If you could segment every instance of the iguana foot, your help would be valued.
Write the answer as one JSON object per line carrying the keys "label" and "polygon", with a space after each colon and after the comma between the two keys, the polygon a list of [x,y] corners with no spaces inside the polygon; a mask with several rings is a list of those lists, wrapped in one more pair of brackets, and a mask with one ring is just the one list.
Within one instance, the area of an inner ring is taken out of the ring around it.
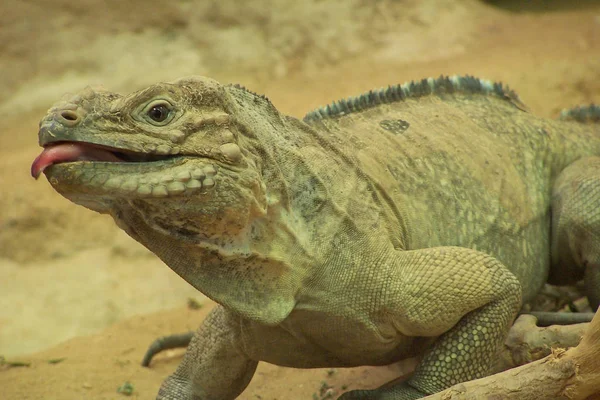
{"label": "iguana foot", "polygon": [[371,390],[355,390],[342,394],[337,400],[410,400],[422,398],[429,395],[414,388],[406,383],[402,384],[387,388],[383,388]]}

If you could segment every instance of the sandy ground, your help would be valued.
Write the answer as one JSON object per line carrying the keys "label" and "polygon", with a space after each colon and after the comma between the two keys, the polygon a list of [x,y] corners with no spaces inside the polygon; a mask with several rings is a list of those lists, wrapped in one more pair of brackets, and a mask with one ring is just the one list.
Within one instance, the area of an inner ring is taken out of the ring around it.
{"label": "sandy ground", "polygon": [[[183,308],[134,317],[116,324],[99,334],[75,338],[52,348],[20,359],[32,363],[27,367],[13,367],[0,370],[0,399],[114,399],[124,397],[115,391],[127,381],[133,385],[133,398],[150,399],[154,398],[163,379],[175,369],[181,358],[182,350],[168,351],[158,356],[148,369],[140,367],[139,363],[148,343],[163,333],[191,329],[199,324],[211,307],[207,305],[197,312]],[[404,365],[374,368],[298,370],[261,363],[252,382],[240,398],[249,400],[309,399],[316,395],[318,399],[327,398],[325,392],[329,389],[334,393],[339,393],[341,387],[355,388],[374,387],[404,374],[413,363],[409,362]]]}
{"label": "sandy ground", "polygon": [[[591,1],[568,7],[572,2],[530,1],[523,10],[509,2],[446,1],[385,1],[277,2],[270,8],[262,0],[235,7],[233,1],[209,2],[179,1],[158,19],[155,8],[144,2],[57,2],[51,8],[43,1],[2,3],[0,9],[10,22],[0,27],[0,46],[3,96],[0,107],[0,353],[10,360],[30,361],[30,367],[0,367],[0,399],[115,399],[117,387],[129,380],[138,399],[153,398],[162,379],[175,369],[182,352],[168,352],[146,370],[138,365],[147,344],[160,335],[196,328],[211,304],[152,255],[117,229],[110,219],[73,205],[56,194],[44,180],[35,183],[28,175],[30,163],[40,150],[36,143],[37,122],[47,108],[63,94],[101,81],[111,90],[126,91],[157,81],[198,72],[225,82],[239,82],[258,92],[265,93],[281,111],[299,116],[322,103],[389,84],[443,74],[466,73],[509,83],[534,113],[554,118],[561,108],[600,100],[600,6]],[[407,371],[407,366],[303,371],[262,365],[242,399],[296,399],[317,397],[324,381],[338,394],[342,387],[373,387]],[[192,297],[206,305],[199,312],[186,309],[185,303]],[[65,358],[53,365],[48,360]]]}

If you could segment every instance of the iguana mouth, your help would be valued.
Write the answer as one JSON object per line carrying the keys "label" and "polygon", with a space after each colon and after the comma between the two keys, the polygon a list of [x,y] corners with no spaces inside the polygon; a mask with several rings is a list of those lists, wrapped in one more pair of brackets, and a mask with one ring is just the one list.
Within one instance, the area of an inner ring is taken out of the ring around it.
{"label": "iguana mouth", "polygon": [[[44,150],[34,161],[31,167],[31,175],[37,179],[46,169],[50,182],[68,191],[75,187],[85,187],[85,192],[108,193],[114,196],[136,196],[142,198],[160,198],[191,194],[199,191],[206,192],[215,187],[219,166],[214,161],[207,158],[182,154],[155,154],[145,153],[93,143],[74,141],[58,141],[44,146]],[[48,168],[64,164],[64,168]]]}
{"label": "iguana mouth", "polygon": [[112,162],[119,163],[135,163],[160,161],[176,157],[178,155],[161,155],[144,153],[85,142],[55,142],[44,147],[43,151],[34,161],[31,167],[31,175],[37,179],[45,169],[52,165],[69,162],[82,161]]}

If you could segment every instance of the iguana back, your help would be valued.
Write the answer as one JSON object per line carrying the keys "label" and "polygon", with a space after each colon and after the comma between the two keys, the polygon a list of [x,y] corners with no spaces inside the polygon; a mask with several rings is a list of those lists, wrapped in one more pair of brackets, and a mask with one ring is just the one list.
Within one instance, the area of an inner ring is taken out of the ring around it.
{"label": "iguana back", "polygon": [[[500,84],[471,77],[454,77],[428,79],[369,92],[357,97],[340,101],[308,113],[304,120],[318,132],[322,145],[343,160],[363,178],[373,183],[373,187],[387,206],[395,224],[389,233],[398,242],[397,246],[408,250],[440,246],[459,246],[483,251],[501,260],[517,277],[523,286],[524,300],[530,300],[547,279],[550,260],[551,187],[560,171],[577,159],[600,154],[600,130],[575,119],[553,121],[530,114],[514,92]],[[335,181],[347,181],[347,177],[331,172],[339,170],[331,157],[322,159],[323,176],[331,176],[330,186],[335,187]]]}

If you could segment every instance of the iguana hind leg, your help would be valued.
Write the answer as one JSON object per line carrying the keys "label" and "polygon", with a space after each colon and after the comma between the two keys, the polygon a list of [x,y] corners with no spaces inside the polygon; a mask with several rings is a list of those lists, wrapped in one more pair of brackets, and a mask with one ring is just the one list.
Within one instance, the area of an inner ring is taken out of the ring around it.
{"label": "iguana hind leg", "polygon": [[579,280],[584,278],[586,293],[592,307],[596,311],[600,302],[600,157],[588,157],[579,160],[570,165],[561,172],[553,187],[552,220],[552,264],[550,276],[550,283],[561,285],[572,284]]}
{"label": "iguana hind leg", "polygon": [[439,337],[425,353],[413,376],[408,382],[395,385],[386,385],[379,389],[348,392],[339,398],[344,400],[355,399],[402,400],[414,399],[438,392],[458,383],[482,377],[488,374],[500,346],[504,341],[511,325],[521,305],[521,287],[515,276],[501,263],[489,255],[470,249],[454,247],[441,247],[404,252],[401,270],[406,281],[394,290],[400,300],[398,307],[404,316],[398,325],[400,330],[414,336],[426,336],[439,333]]}

